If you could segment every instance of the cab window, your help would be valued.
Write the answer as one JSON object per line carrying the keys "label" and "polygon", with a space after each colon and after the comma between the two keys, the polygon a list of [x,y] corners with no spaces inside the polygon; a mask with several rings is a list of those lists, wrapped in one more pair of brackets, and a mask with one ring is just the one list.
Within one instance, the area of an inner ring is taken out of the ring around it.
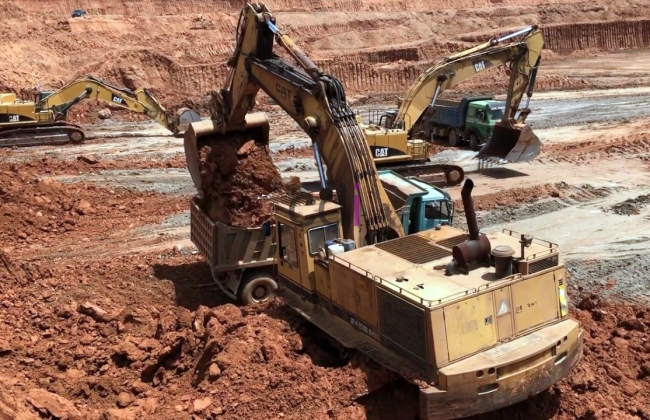
{"label": "cab window", "polygon": [[491,118],[494,120],[498,120],[504,117],[504,110],[500,109],[494,109],[492,110],[491,111]]}
{"label": "cab window", "polygon": [[477,118],[481,120],[484,120],[485,118],[485,111],[484,109],[481,109],[477,110]]}
{"label": "cab window", "polygon": [[425,203],[425,218],[430,220],[441,219],[448,220],[450,214],[449,203],[445,201],[437,201],[433,202]]}
{"label": "cab window", "polygon": [[320,248],[324,247],[325,242],[328,240],[337,239],[339,236],[338,223],[334,223],[332,224],[326,225],[308,230],[309,251],[311,255],[317,254]]}
{"label": "cab window", "polygon": [[425,218],[431,220],[435,219],[439,219],[441,214],[440,207],[440,202],[435,201],[437,202],[429,202],[425,204]]}
{"label": "cab window", "polygon": [[280,258],[290,265],[294,267],[298,266],[297,252],[296,248],[295,229],[291,226],[281,223],[279,224],[280,234]]}

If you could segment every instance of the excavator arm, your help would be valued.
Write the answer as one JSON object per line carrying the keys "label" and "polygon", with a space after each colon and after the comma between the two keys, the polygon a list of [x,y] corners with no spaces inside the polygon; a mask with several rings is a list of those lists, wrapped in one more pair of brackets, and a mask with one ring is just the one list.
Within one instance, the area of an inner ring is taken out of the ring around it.
{"label": "excavator arm", "polygon": [[[188,167],[198,191],[201,191],[201,176],[199,166],[198,150],[206,139],[239,139],[242,143],[253,138],[259,143],[268,144],[268,122],[263,113],[248,114],[255,102],[255,96],[261,88],[288,114],[292,117],[311,138],[321,181],[321,198],[328,200],[333,196],[327,185],[329,180],[336,190],[338,202],[343,207],[342,222],[344,238],[355,240],[358,247],[405,235],[403,227],[383,188],[363,133],[352,110],[348,106],[342,84],[335,78],[320,71],[316,66],[292,41],[275,26],[275,19],[263,4],[249,4],[242,9],[238,26],[235,52],[229,62],[232,69],[223,88],[213,93],[211,120],[191,124],[185,134],[185,148]],[[275,41],[299,64],[295,66],[272,52]]]}
{"label": "excavator arm", "polygon": [[[528,105],[532,92],[544,42],[542,33],[535,25],[498,39],[493,39],[480,45],[445,58],[443,61],[424,72],[409,89],[394,119],[391,124],[392,128],[402,129],[410,132],[428,107],[433,105],[442,92],[486,70],[510,62],[510,79],[504,116],[495,129],[493,136],[479,153],[479,157],[497,157],[512,161],[526,161],[538,156],[540,149],[540,142],[529,127],[522,126],[529,112]],[[516,115],[525,92],[528,97],[526,108]],[[509,42],[504,42],[517,37],[522,38]]]}
{"label": "excavator arm", "polygon": [[96,99],[130,111],[144,114],[159,124],[175,134],[183,131],[190,122],[199,120],[199,116],[185,108],[180,109],[175,116],[170,117],[167,111],[147,89],[140,88],[135,91],[115,86],[92,76],[84,76],[69,83],[36,103],[36,111],[51,110],[54,114],[55,122],[64,119],[66,114],[69,109],[83,99]]}

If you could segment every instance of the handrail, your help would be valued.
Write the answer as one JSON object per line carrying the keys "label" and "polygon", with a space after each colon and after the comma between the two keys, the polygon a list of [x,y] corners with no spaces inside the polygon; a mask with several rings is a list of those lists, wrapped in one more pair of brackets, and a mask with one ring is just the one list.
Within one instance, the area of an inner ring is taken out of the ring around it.
{"label": "handrail", "polygon": [[552,248],[550,249],[544,250],[528,256],[523,260],[526,261],[530,261],[539,258],[541,255],[546,254],[551,254],[556,253],[560,254],[556,248]]}
{"label": "handrail", "polygon": [[[559,246],[560,245],[541,239],[539,239],[535,237],[533,237],[533,243],[538,243],[536,244],[546,246],[549,248],[558,248]],[[506,234],[513,237],[521,237],[522,234],[513,230],[504,228],[502,231],[502,233]]]}

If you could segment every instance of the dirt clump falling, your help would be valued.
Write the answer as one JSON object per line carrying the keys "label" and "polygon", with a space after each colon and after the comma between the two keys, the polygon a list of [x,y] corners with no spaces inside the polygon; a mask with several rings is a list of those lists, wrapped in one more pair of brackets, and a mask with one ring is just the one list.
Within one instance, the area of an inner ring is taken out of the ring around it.
{"label": "dirt clump falling", "polygon": [[283,192],[283,183],[279,172],[272,160],[267,146],[258,144],[253,140],[245,138],[240,135],[231,135],[226,138],[213,137],[204,141],[204,145],[199,148],[199,161],[201,176],[203,199],[202,206],[212,220],[236,227],[249,227],[258,226],[269,219],[272,212],[272,204],[265,195]]}

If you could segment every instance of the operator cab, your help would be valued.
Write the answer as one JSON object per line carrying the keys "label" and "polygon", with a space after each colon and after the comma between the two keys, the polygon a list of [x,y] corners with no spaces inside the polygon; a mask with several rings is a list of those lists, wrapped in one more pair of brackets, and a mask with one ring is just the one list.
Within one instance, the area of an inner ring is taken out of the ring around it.
{"label": "operator cab", "polygon": [[444,225],[453,226],[454,209],[453,202],[447,192],[424,181],[414,178],[405,178],[390,170],[378,171],[378,175],[393,207],[401,218],[405,233],[410,234]]}

